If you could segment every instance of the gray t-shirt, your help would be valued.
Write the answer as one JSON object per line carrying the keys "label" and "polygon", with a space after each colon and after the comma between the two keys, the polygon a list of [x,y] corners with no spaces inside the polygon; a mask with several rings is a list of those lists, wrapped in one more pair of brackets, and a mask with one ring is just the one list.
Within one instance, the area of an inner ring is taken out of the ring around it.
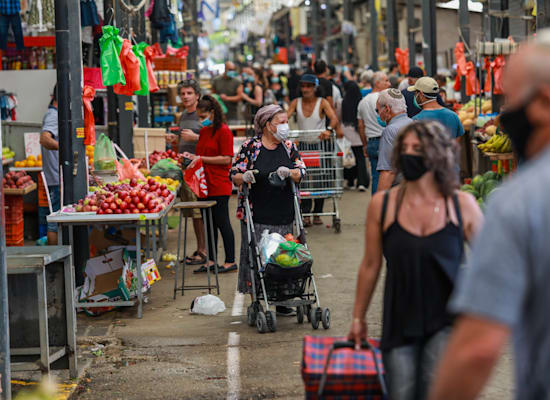
{"label": "gray t-shirt", "polygon": [[[223,75],[216,77],[213,81],[212,86],[215,92],[220,95],[224,94],[228,96],[236,96],[238,88],[242,83],[239,79],[227,77]],[[225,101],[224,103],[227,108],[226,118],[228,122],[238,120],[239,117],[238,112],[238,105],[241,102],[235,102]]]}
{"label": "gray t-shirt", "polygon": [[[48,150],[41,146],[42,162],[42,167],[48,186],[54,186],[59,185],[59,154],[58,150]],[[58,134],[58,109],[50,105],[43,119],[42,132],[49,132],[56,141],[59,141]]]}
{"label": "gray t-shirt", "polygon": [[393,170],[392,165],[392,159],[393,145],[396,138],[401,129],[414,121],[408,117],[406,113],[404,113],[394,117],[383,131],[381,136],[377,169],[379,171],[389,171]]}
{"label": "gray t-shirt", "polygon": [[[179,122],[179,127],[182,129],[189,129],[198,134],[202,127],[199,121],[196,111],[189,113],[184,110],[182,114],[181,118]],[[194,154],[196,149],[197,142],[187,142],[180,139],[178,151],[179,153],[188,152]]]}
{"label": "gray t-shirt", "polygon": [[492,195],[487,205],[485,224],[474,243],[468,265],[450,302],[451,312],[474,315],[501,323],[509,327],[512,331],[515,356],[517,399],[530,400],[550,399],[550,320],[549,316],[550,296],[550,190],[550,150],[546,150],[538,158],[523,165],[515,175]]}

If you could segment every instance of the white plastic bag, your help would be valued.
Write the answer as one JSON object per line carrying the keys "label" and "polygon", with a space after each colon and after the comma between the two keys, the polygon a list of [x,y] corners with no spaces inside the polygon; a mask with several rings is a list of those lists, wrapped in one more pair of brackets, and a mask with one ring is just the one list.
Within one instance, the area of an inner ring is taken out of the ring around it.
{"label": "white plastic bag", "polygon": [[191,308],[191,312],[196,314],[209,315],[215,315],[221,312],[225,311],[226,307],[223,301],[214,295],[208,294],[209,295],[200,296],[194,299]]}
{"label": "white plastic bag", "polygon": [[261,239],[259,243],[260,255],[262,263],[265,265],[270,258],[273,253],[278,249],[280,243],[286,242],[283,236],[278,233],[270,233],[266,228],[262,233]]}
{"label": "white plastic bag", "polygon": [[353,152],[351,146],[351,142],[346,138],[345,137],[337,139],[337,144],[343,154],[343,168],[353,168],[356,164],[356,160]]}

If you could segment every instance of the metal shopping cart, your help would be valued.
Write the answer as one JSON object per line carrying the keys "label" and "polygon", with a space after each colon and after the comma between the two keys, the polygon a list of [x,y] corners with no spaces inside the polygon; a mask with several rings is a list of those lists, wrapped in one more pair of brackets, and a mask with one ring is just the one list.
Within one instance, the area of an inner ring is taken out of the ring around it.
{"label": "metal shopping cart", "polygon": [[303,213],[302,216],[332,216],[332,225],[336,233],[341,233],[341,223],[338,205],[338,200],[343,194],[343,154],[336,144],[336,137],[333,131],[329,139],[320,139],[320,135],[325,130],[294,130],[289,132],[289,138],[294,141],[297,145],[302,158],[307,168],[307,173],[300,184],[300,196],[302,200],[307,199],[332,199],[333,211],[329,211],[320,213]]}

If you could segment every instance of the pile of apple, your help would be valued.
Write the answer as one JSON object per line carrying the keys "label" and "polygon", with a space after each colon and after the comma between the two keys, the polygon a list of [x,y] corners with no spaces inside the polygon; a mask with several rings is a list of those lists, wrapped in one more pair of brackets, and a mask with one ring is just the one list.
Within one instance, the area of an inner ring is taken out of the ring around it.
{"label": "pile of apple", "polygon": [[9,171],[5,176],[2,181],[3,187],[5,188],[18,189],[22,189],[35,183],[32,179],[26,172],[22,171],[14,172],[16,171]]}
{"label": "pile of apple", "polygon": [[154,179],[150,178],[146,183],[140,184],[136,179],[132,179],[129,184],[125,183],[115,185],[111,184],[107,184],[100,190],[79,201],[75,208],[77,212],[95,212],[98,214],[128,214],[157,213],[163,210],[174,198],[174,194],[170,192],[165,184],[158,184]]}
{"label": "pile of apple", "polygon": [[[171,158],[175,160],[176,159],[178,158],[178,153],[172,150],[167,150],[163,152],[161,152],[157,150],[154,151],[154,152],[149,155],[149,167],[151,168],[159,161],[163,159]],[[144,162],[141,164],[145,164]]]}

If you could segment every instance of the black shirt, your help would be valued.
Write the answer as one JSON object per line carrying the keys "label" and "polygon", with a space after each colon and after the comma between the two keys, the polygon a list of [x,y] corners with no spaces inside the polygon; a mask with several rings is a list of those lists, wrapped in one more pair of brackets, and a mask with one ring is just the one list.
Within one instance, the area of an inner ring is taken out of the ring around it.
{"label": "black shirt", "polygon": [[[414,100],[415,92],[411,92],[406,89],[405,88],[402,92],[403,96],[404,96],[407,107],[407,114],[409,118],[413,118],[416,115],[422,111],[422,109],[415,106],[414,104]],[[443,101],[440,95],[438,93],[437,98],[437,103],[444,107],[448,107],[447,106]]]}
{"label": "black shirt", "polygon": [[263,145],[253,167],[260,172],[256,175],[256,183],[252,185],[250,196],[253,206],[253,218],[254,222],[268,225],[287,225],[293,222],[294,216],[294,206],[292,190],[289,182],[282,188],[272,186],[268,181],[269,173],[275,171],[281,166],[286,166],[292,170],[293,166],[289,156],[283,144],[279,144],[274,150],[268,150]]}
{"label": "black shirt", "polygon": [[319,78],[318,77],[319,81],[320,93],[319,91],[320,96],[317,97],[322,97],[326,99],[328,96],[332,97],[332,84],[328,79],[324,78]]}

